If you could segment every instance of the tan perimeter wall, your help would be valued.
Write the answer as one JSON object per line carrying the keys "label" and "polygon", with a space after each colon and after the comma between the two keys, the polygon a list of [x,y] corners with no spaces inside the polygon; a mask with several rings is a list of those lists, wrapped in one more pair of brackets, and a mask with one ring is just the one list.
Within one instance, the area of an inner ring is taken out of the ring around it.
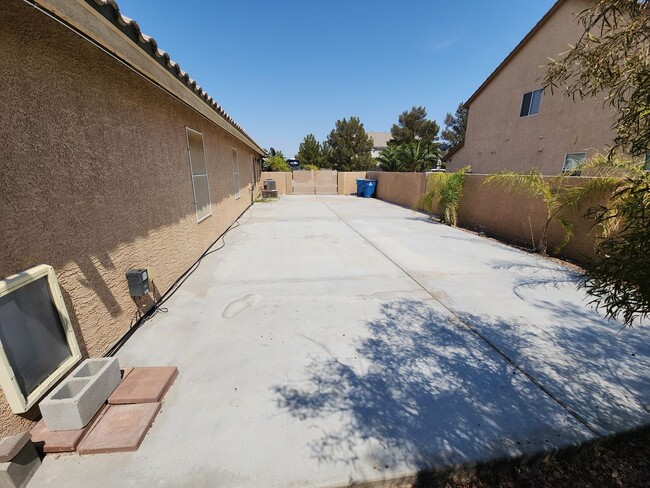
{"label": "tan perimeter wall", "polygon": [[370,179],[377,179],[377,184],[375,197],[387,201],[411,208],[414,208],[418,206],[420,196],[425,192],[426,175],[422,173],[404,173],[382,172],[368,172],[366,176]]}
{"label": "tan perimeter wall", "polygon": [[[253,150],[54,21],[19,0],[6,0],[0,4],[0,73],[3,83],[0,99],[3,115],[0,119],[0,216],[0,278],[42,263],[54,266],[83,355],[100,357],[126,333],[137,310],[129,294],[124,272],[133,267],[152,267],[155,287],[145,308],[158,298],[252,202]],[[213,215],[197,224],[185,133],[186,126],[203,133]],[[0,437],[25,430],[38,412],[33,411],[21,417],[14,415],[0,393]],[[236,198],[230,156],[232,147],[237,148],[242,189],[240,198]]]}
{"label": "tan perimeter wall", "polygon": [[274,180],[276,183],[276,188],[278,192],[278,195],[291,194],[291,186],[292,176],[291,172],[262,172],[261,179],[261,185],[266,180]]}
{"label": "tan perimeter wall", "polygon": [[[497,187],[482,184],[487,175],[470,174],[466,176],[463,196],[459,205],[458,214],[459,225],[477,230],[531,247],[533,239],[537,244],[546,216],[544,203],[525,194],[505,193]],[[377,188],[377,197],[383,200],[414,208],[424,191],[426,175],[413,173],[368,173],[369,178],[378,179]],[[581,210],[569,211],[562,215],[576,226],[575,235],[572,240],[560,255],[584,263],[593,257],[594,238],[589,223],[583,216],[588,207],[602,203],[601,199],[587,202]],[[548,235],[549,251],[560,245],[564,238],[563,228],[556,222],[552,222]],[[570,178],[568,184],[582,185],[586,183],[587,178]]]}
{"label": "tan perimeter wall", "polygon": [[338,172],[338,194],[343,195],[356,194],[357,189],[357,185],[356,180],[359,178],[366,178],[366,171],[362,172]]}
{"label": "tan perimeter wall", "polygon": [[604,152],[615,136],[612,130],[613,114],[608,106],[604,107],[602,101],[590,98],[583,101],[577,101],[564,97],[561,88],[552,95],[549,90],[543,94],[538,114],[524,117],[520,117],[523,94],[540,88],[547,70],[548,58],[556,58],[568,49],[568,44],[578,41],[580,30],[575,15],[590,6],[590,0],[566,0],[534,36],[470,103],[465,143],[452,157],[447,167],[453,171],[469,164],[475,174],[487,174],[506,169],[516,171],[526,171],[535,166],[548,176],[560,173],[566,153],[585,152],[588,157],[596,151]]}

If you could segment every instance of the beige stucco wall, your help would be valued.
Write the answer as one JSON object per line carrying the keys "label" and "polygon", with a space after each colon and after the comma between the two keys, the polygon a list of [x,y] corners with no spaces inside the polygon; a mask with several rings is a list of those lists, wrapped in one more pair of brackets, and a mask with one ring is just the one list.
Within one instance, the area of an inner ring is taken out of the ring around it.
{"label": "beige stucco wall", "polygon": [[[536,244],[546,217],[546,211],[542,202],[527,195],[506,193],[496,186],[482,185],[486,175],[471,174],[466,176],[463,196],[458,209],[458,217],[459,225],[523,244],[528,247],[532,247],[531,228]],[[378,179],[377,188],[377,198],[412,208],[418,208],[419,197],[425,192],[426,175],[421,173],[374,173],[368,173],[369,178]],[[583,209],[564,212],[563,216],[576,225],[575,236],[563,251],[562,256],[581,262],[588,262],[593,256],[594,237],[589,222],[583,216],[588,207],[603,203],[599,199],[584,203]],[[563,241],[564,235],[562,228],[557,222],[552,222],[548,235],[549,251],[551,251]],[[567,184],[581,185],[586,183],[587,178],[569,178]]]}
{"label": "beige stucco wall", "polygon": [[357,189],[357,185],[356,180],[359,178],[366,178],[366,172],[338,172],[337,179],[338,177],[338,194],[343,195],[356,194]]}
{"label": "beige stucco wall", "polygon": [[418,207],[420,196],[425,192],[426,175],[422,173],[404,173],[382,172],[368,172],[367,177],[371,179],[377,179],[377,184],[375,197],[387,201],[411,208]]}
{"label": "beige stucco wall", "polygon": [[[250,204],[253,175],[250,149],[240,141],[157,88],[70,31],[19,0],[11,0],[0,3],[0,77],[4,80],[0,100],[4,115],[0,119],[0,216],[0,278],[41,263],[54,266],[83,354],[101,356],[127,332],[137,308],[129,296],[124,272],[133,267],[151,267],[156,288],[162,294]],[[212,216],[197,224],[185,135],[186,126],[203,133],[212,205]],[[0,393],[0,436],[24,430],[37,412],[15,417]],[[238,150],[242,188],[241,197],[236,200],[230,155],[231,146]]]}
{"label": "beige stucco wall", "polygon": [[474,173],[491,173],[505,169],[524,172],[532,167],[538,167],[544,174],[552,175],[560,173],[566,153],[586,152],[588,157],[597,150],[603,152],[615,137],[611,127],[614,114],[598,100],[590,99],[575,102],[569,98],[563,97],[561,89],[552,95],[549,90],[543,94],[538,115],[519,117],[523,94],[540,88],[545,75],[549,57],[556,58],[579,38],[580,30],[574,14],[583,10],[589,6],[589,0],[566,0],[555,13],[470,104],[465,144],[452,157],[447,167],[453,171],[470,164]]}

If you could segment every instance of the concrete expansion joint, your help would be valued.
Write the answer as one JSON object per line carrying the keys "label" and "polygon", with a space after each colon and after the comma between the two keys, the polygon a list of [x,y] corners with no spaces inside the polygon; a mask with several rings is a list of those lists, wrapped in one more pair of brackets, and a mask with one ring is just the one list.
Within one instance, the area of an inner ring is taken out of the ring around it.
{"label": "concrete expansion joint", "polygon": [[456,312],[443,302],[433,293],[429,290],[412,275],[344,219],[337,214],[325,201],[321,202],[340,220],[369,244],[395,266],[435,301],[443,307],[468,330],[502,357],[518,371],[524,375],[547,396],[561,407],[575,419],[591,432],[599,437],[604,434],[591,426],[585,419],[557,397],[551,392],[536,378],[531,374],[526,371],[496,345],[459,316]]}

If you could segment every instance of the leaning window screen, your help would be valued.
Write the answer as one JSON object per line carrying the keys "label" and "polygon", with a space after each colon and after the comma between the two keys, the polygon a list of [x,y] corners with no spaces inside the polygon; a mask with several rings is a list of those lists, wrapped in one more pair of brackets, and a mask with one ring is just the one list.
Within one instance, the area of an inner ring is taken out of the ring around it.
{"label": "leaning window screen", "polygon": [[45,380],[64,362],[72,356],[61,319],[51,297],[47,277],[42,277],[0,298],[0,339],[19,386],[26,397],[41,383]]}

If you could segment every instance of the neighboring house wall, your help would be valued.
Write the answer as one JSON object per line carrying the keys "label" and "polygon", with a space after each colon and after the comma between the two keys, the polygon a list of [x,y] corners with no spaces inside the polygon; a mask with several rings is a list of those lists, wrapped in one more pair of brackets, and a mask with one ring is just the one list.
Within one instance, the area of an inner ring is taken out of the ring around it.
{"label": "neighboring house wall", "polygon": [[[0,211],[0,278],[41,263],[53,265],[83,354],[91,356],[103,355],[129,330],[138,308],[129,295],[124,272],[133,267],[152,267],[155,292],[144,298],[146,310],[247,208],[252,201],[253,157],[261,156],[254,149],[53,20],[20,0],[9,0],[0,4],[0,75],[3,81],[0,99],[3,115],[0,119]],[[202,132],[213,215],[197,224],[185,128]],[[13,414],[0,393],[0,437],[25,429],[37,412],[29,412],[24,419]],[[241,198],[237,199],[231,154],[232,148],[237,149]],[[221,259],[217,252],[209,259]]]}
{"label": "neighboring house wall", "polygon": [[468,102],[469,112],[465,144],[452,155],[447,167],[452,171],[470,164],[474,173],[491,173],[502,170],[526,171],[534,166],[547,175],[558,174],[562,169],[566,153],[586,153],[587,158],[596,151],[606,151],[615,136],[612,130],[613,113],[598,100],[592,99],[577,101],[564,97],[561,88],[552,95],[548,89],[542,96],[539,111],[536,115],[520,117],[523,94],[540,88],[550,58],[556,57],[568,49],[568,44],[578,41],[581,30],[574,15],[590,6],[590,0],[563,0],[554,7],[532,36],[515,50],[514,54]]}
{"label": "neighboring house wall", "polygon": [[376,158],[380,155],[382,150],[386,148],[388,144],[388,142],[392,137],[391,132],[369,132],[368,135],[373,141],[373,147],[371,153],[372,158]]}

